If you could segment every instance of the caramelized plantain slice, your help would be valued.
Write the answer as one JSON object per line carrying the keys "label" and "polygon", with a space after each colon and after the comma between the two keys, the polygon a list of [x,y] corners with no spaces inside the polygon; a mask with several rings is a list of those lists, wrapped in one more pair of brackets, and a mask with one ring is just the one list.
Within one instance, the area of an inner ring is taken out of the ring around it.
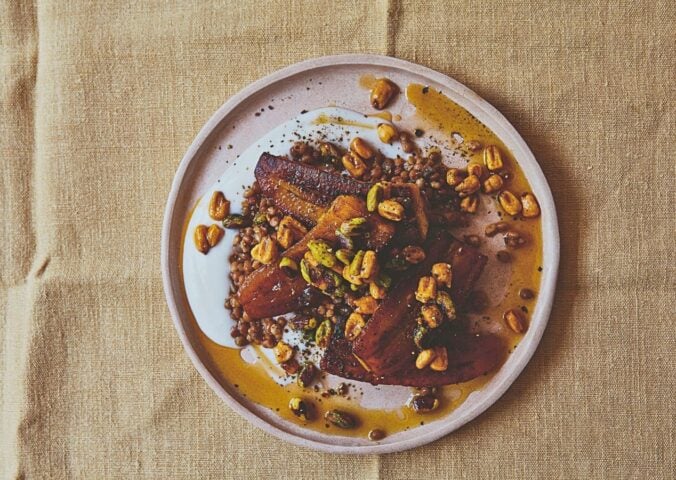
{"label": "caramelized plantain slice", "polygon": [[445,342],[448,352],[448,368],[442,372],[438,372],[428,369],[420,370],[416,368],[413,360],[405,364],[400,370],[384,375],[378,375],[365,369],[353,352],[351,343],[344,338],[337,337],[332,339],[321,361],[321,370],[344,378],[378,384],[399,385],[415,387],[430,387],[448,385],[467,381],[490,372],[500,365],[506,354],[506,347],[499,337],[492,335],[483,335],[479,336],[463,333],[450,338]]}
{"label": "caramelized plantain slice", "polygon": [[475,249],[463,244],[440,232],[436,232],[430,236],[426,249],[428,253],[426,260],[409,276],[400,282],[383,301],[354,343],[354,352],[376,375],[386,375],[400,371],[412,362],[416,349],[409,328],[414,325],[420,305],[415,299],[415,292],[419,278],[429,272],[433,264],[442,261],[448,261],[452,266],[454,279],[451,290],[451,296],[457,305],[462,305],[485,265],[487,258]]}

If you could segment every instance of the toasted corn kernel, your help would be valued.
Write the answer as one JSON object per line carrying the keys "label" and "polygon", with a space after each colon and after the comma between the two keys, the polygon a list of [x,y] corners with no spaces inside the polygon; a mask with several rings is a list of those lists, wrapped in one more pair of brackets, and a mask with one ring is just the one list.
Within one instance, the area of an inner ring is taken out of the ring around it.
{"label": "toasted corn kernel", "polygon": [[452,280],[452,266],[448,263],[435,263],[432,267],[431,271],[433,276],[438,284],[445,287],[450,288]]}
{"label": "toasted corn kernel", "polygon": [[437,287],[436,282],[434,278],[430,276],[425,276],[420,278],[418,285],[415,295],[417,300],[422,303],[427,303],[431,301],[436,297],[437,291]]}
{"label": "toasted corn kernel", "polygon": [[374,281],[369,284],[369,294],[374,298],[380,300],[380,299],[384,299],[386,295],[386,289],[383,287],[379,285]]}
{"label": "toasted corn kernel", "polygon": [[299,267],[296,261],[291,258],[287,257],[283,257],[279,264],[280,269],[289,277],[293,277],[297,274]]}
{"label": "toasted corn kernel", "polygon": [[398,87],[387,78],[378,78],[374,84],[370,94],[370,104],[376,109],[380,110],[384,109],[389,102],[398,91]]}
{"label": "toasted corn kernel", "polygon": [[223,192],[219,191],[215,191],[212,195],[210,200],[209,207],[209,214],[211,218],[215,220],[219,221],[223,221],[230,212],[230,203],[224,196]]}
{"label": "toasted corn kernel", "polygon": [[503,186],[504,182],[501,176],[496,174],[493,174],[487,178],[483,183],[483,189],[484,193],[488,194],[493,193],[500,190]]}
{"label": "toasted corn kernel", "polygon": [[204,225],[198,225],[195,229],[193,238],[196,247],[199,252],[203,254],[207,254],[210,248],[210,245],[208,239],[208,227]]}
{"label": "toasted corn kernel", "polygon": [[283,342],[281,340],[273,349],[274,354],[275,358],[278,363],[282,363],[288,361],[293,357],[294,353],[294,348]]}
{"label": "toasted corn kernel", "polygon": [[439,371],[439,372],[447,370],[448,366],[448,353],[446,348],[442,346],[438,346],[434,348],[435,352],[435,357],[430,364],[430,368],[435,371]]}
{"label": "toasted corn kernel", "polygon": [[416,368],[421,370],[425,368],[431,364],[435,357],[436,353],[434,349],[426,349],[421,351],[418,355],[416,359]]}
{"label": "toasted corn kernel", "polygon": [[476,192],[480,189],[481,185],[479,177],[475,175],[469,175],[459,184],[455,187],[455,191],[459,193],[460,197],[465,197],[470,195]]}
{"label": "toasted corn kernel", "polygon": [[369,295],[365,296],[355,300],[354,303],[356,307],[355,311],[361,314],[372,315],[378,307],[378,303],[376,299]]}
{"label": "toasted corn kernel", "polygon": [[367,209],[369,212],[373,212],[377,210],[378,204],[382,201],[384,194],[384,186],[380,183],[375,183],[369,190],[367,194]]}
{"label": "toasted corn kernel", "polygon": [[273,239],[269,237],[264,237],[257,245],[252,248],[251,253],[252,258],[264,264],[270,264],[277,257],[278,251],[277,246]]}
{"label": "toasted corn kernel", "polygon": [[310,404],[298,397],[294,397],[290,399],[289,408],[294,415],[306,421],[311,419],[311,408]]}
{"label": "toasted corn kernel", "polygon": [[462,183],[466,175],[465,175],[463,171],[457,168],[449,168],[446,174],[446,181],[449,186],[455,187]]}
{"label": "toasted corn kernel", "polygon": [[280,246],[286,250],[293,245],[294,241],[294,236],[292,230],[288,227],[282,227],[281,224],[278,228],[276,235],[276,239]]}
{"label": "toasted corn kernel", "polygon": [[355,254],[351,251],[346,249],[340,249],[336,251],[335,255],[338,260],[343,264],[345,265],[349,265],[353,259]]}
{"label": "toasted corn kernel", "polygon": [[439,307],[435,305],[423,305],[421,309],[422,320],[426,326],[432,329],[436,328],[442,324],[444,318],[442,313]]}
{"label": "toasted corn kernel", "polygon": [[489,171],[493,171],[500,170],[504,166],[501,153],[498,147],[494,145],[489,145],[484,150],[484,162]]}
{"label": "toasted corn kernel", "polygon": [[396,128],[392,125],[387,123],[380,123],[377,127],[377,133],[380,140],[384,143],[391,144],[391,142],[397,138],[397,132]]}
{"label": "toasted corn kernel", "polygon": [[344,222],[340,225],[339,229],[340,233],[346,236],[350,237],[362,235],[365,232],[368,225],[366,217],[355,217]]}
{"label": "toasted corn kernel", "polygon": [[435,300],[437,304],[442,310],[446,318],[450,321],[455,320],[457,317],[455,306],[449,293],[444,291],[441,291],[437,293]]}
{"label": "toasted corn kernel", "polygon": [[375,252],[371,250],[369,250],[364,253],[359,273],[359,276],[366,281],[372,281],[377,275],[379,270],[379,266],[377,262],[377,256]]}
{"label": "toasted corn kernel", "polygon": [[479,198],[477,194],[472,194],[462,199],[460,203],[460,210],[464,212],[474,214],[478,210],[479,202]]}
{"label": "toasted corn kernel", "polygon": [[330,245],[322,240],[310,240],[308,243],[308,248],[310,252],[317,262],[322,265],[328,268],[332,268],[336,264],[337,260]]}
{"label": "toasted corn kernel", "polygon": [[350,144],[350,150],[355,153],[364,160],[368,160],[372,158],[375,154],[373,148],[367,144],[367,142],[360,137],[355,137]]}
{"label": "toasted corn kernel", "polygon": [[509,228],[509,223],[502,221],[497,222],[486,225],[485,230],[485,235],[489,237],[493,237],[498,233],[506,232]]}
{"label": "toasted corn kernel", "polygon": [[514,194],[508,190],[504,190],[498,195],[498,199],[501,206],[506,213],[512,216],[514,216],[520,213],[522,209],[522,205],[518,198]]}
{"label": "toasted corn kernel", "polygon": [[365,321],[363,317],[360,313],[352,313],[346,321],[345,326],[345,338],[350,341],[354,340],[361,334],[362,330],[365,325]]}
{"label": "toasted corn kernel", "polygon": [[404,207],[400,204],[394,200],[384,200],[378,204],[377,210],[380,215],[385,218],[392,221],[398,222],[402,220],[404,215]]}
{"label": "toasted corn kernel", "polygon": [[343,411],[333,409],[327,411],[323,417],[330,423],[340,428],[345,429],[349,429],[354,428],[357,424],[357,420],[349,414]]}
{"label": "toasted corn kernel", "polygon": [[207,231],[207,240],[210,247],[214,247],[219,243],[223,236],[224,232],[218,225],[212,224]]}
{"label": "toasted corn kernel", "polygon": [[524,333],[527,329],[527,324],[525,316],[523,312],[519,309],[510,309],[505,312],[503,316],[504,320],[511,330],[512,330],[516,333]]}
{"label": "toasted corn kernel", "polygon": [[536,198],[532,193],[525,193],[521,195],[522,213],[523,217],[528,218],[534,218],[540,215],[540,208]]}
{"label": "toasted corn kernel", "polygon": [[343,156],[341,160],[344,167],[349,172],[352,177],[357,178],[361,178],[365,173],[367,168],[365,163],[360,157],[352,153],[348,153]]}
{"label": "toasted corn kernel", "polygon": [[486,174],[486,170],[484,166],[478,163],[469,163],[467,166],[467,171],[468,175],[474,175],[480,179],[484,177]]}
{"label": "toasted corn kernel", "polygon": [[319,347],[323,348],[327,347],[330,339],[333,332],[333,326],[330,320],[327,319],[322,322],[317,329],[315,333],[315,342]]}

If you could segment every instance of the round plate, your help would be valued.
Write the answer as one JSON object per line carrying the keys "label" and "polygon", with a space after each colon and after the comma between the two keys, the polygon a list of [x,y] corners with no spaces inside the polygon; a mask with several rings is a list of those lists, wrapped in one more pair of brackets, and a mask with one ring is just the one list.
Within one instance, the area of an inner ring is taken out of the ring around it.
{"label": "round plate", "polygon": [[[416,447],[438,439],[468,422],[484,411],[502,395],[528,363],[539,343],[547,323],[553,301],[559,260],[559,236],[555,207],[549,186],[531,151],[513,127],[497,110],[466,87],[451,78],[427,68],[394,58],[369,55],[341,55],[308,60],[283,69],[255,82],[231,98],[215,113],[198,134],[182,160],[174,179],[167,203],[162,230],[161,261],[164,289],[175,327],[188,355],[199,372],[215,392],[230,406],[253,424],[281,439],[303,446],[334,453],[387,453]],[[436,88],[465,108],[497,135],[517,159],[541,205],[544,262],[538,299],[528,331],[516,349],[492,379],[479,391],[474,392],[463,404],[444,418],[411,430],[400,432],[374,445],[362,439],[324,435],[290,424],[264,408],[236,395],[234,387],[220,380],[211,370],[190,320],[190,310],[184,294],[179,267],[183,228],[192,208],[203,193],[227,167],[228,162],[271,129],[306,110],[329,106],[337,106],[363,112],[371,111],[366,92],[357,86],[363,75],[387,76],[400,86],[415,82]]]}

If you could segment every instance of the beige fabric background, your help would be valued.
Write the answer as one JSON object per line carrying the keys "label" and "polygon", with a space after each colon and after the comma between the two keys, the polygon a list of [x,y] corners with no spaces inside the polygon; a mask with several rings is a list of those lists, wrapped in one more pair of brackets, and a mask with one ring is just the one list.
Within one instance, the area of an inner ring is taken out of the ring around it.
{"label": "beige fabric background", "polygon": [[[674,2],[507,1],[435,2],[427,1],[329,2],[116,2],[3,0],[0,4],[0,163],[1,169],[0,334],[0,477],[5,478],[334,478],[338,479],[481,478],[672,478],[676,469],[675,333],[676,283],[674,236],[676,14]],[[316,453],[281,443],[244,422],[213,394],[191,365],[173,329],[163,295],[159,265],[160,233],[163,209],[175,168],[199,128],[228,97],[264,74],[308,57],[351,52],[388,54],[430,66],[468,85],[500,109],[524,136],[549,179],[559,209],[562,244],[561,275],[553,314],[538,353],[507,394],[482,417],[430,446],[399,454],[350,458]]]}

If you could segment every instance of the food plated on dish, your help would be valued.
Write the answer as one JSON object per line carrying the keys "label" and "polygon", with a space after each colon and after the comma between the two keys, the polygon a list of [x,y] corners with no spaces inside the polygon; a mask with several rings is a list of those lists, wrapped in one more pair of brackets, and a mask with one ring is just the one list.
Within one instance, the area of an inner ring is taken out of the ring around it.
{"label": "food plated on dish", "polygon": [[[233,175],[229,168],[202,197],[187,219],[180,262],[186,296],[203,336],[199,340],[215,359],[218,373],[245,397],[293,423],[327,434],[367,438],[377,443],[397,432],[435,421],[461,406],[473,392],[481,390],[508,358],[528,330],[530,315],[537,302],[542,266],[542,240],[539,203],[517,161],[499,137],[442,92],[422,84],[398,85],[386,78],[364,77],[360,83],[368,87],[372,109],[361,113],[334,106],[307,111],[269,131],[236,159],[241,175]],[[395,98],[415,108],[415,119],[401,118],[387,110]]]}

